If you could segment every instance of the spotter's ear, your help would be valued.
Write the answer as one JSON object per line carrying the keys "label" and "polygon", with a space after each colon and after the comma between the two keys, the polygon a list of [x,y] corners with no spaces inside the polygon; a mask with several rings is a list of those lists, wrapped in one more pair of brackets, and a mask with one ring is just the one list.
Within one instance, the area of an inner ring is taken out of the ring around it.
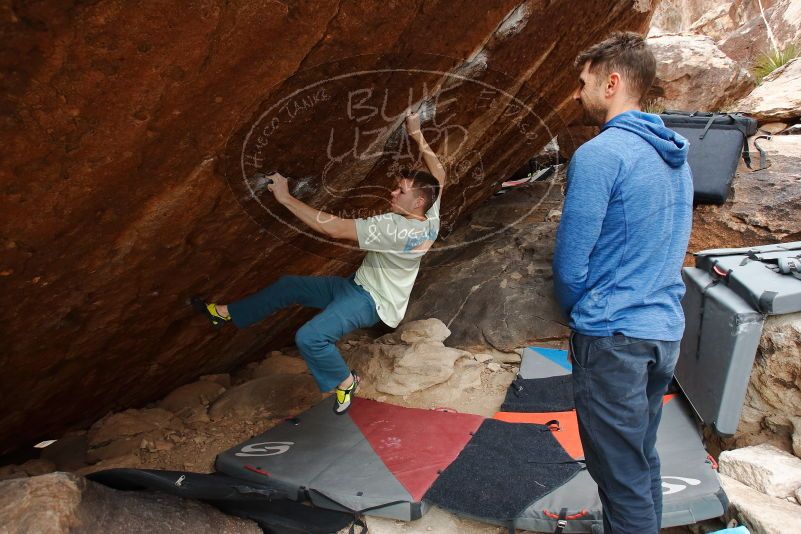
{"label": "spotter's ear", "polygon": [[606,87],[605,92],[606,96],[611,96],[621,89],[621,76],[617,71],[613,71],[608,75]]}

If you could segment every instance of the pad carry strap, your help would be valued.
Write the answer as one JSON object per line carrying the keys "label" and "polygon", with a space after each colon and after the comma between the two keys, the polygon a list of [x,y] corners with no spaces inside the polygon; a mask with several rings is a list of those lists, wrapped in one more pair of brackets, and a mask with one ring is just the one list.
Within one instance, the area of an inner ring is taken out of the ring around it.
{"label": "pad carry strap", "polygon": [[[760,171],[767,168],[766,151],[760,147],[757,140],[763,139],[770,140],[772,136],[768,135],[762,135],[756,137],[754,140],[754,146],[759,152],[759,169],[752,169],[752,172]],[[748,144],[746,138],[743,153],[743,158],[748,168],[751,169],[751,164],[750,155],[748,151]]]}
{"label": "pad carry strap", "polygon": [[559,461],[543,462],[535,460],[529,460],[525,463],[543,465],[566,465],[575,464],[579,466],[581,471],[586,469],[586,460],[569,460]]}
{"label": "pad carry strap", "polygon": [[703,130],[699,137],[699,140],[703,140],[706,135],[708,131],[711,127],[716,117],[717,116],[713,113],[710,117]]}
{"label": "pad carry strap", "polygon": [[[743,144],[742,157],[747,167],[754,172],[767,168],[766,155],[765,151],[760,147],[756,141],[763,138],[770,139],[770,135],[756,137],[754,141],[754,145],[760,155],[760,165],[758,169],[752,169],[752,165],[748,143],[748,135],[745,127],[741,126],[738,120],[738,117],[733,114],[729,113],[725,115],[728,116],[736,126],[743,136]],[[699,139],[703,139],[711,125],[714,118],[714,115],[706,125]]]}
{"label": "pad carry strap", "polygon": [[758,256],[755,252],[749,251],[745,259],[741,262],[741,266],[747,264],[748,260],[761,262],[762,263],[773,265],[778,265],[778,258],[762,258]]}
{"label": "pad carry strap", "polygon": [[355,534],[355,528],[358,526],[362,528],[359,534],[368,534],[368,528],[363,518],[358,515],[354,515],[354,519],[350,526],[349,534]]}
{"label": "pad carry strap", "polygon": [[[706,299],[708,291],[719,283],[721,279],[715,279],[709,283],[702,289],[701,294],[700,313],[698,323],[701,330],[703,326],[703,319]],[[700,331],[696,343],[696,353],[695,355],[696,359],[700,359],[701,336]]]}
{"label": "pad carry strap", "polygon": [[797,260],[801,263],[801,254],[795,256],[791,256],[787,258],[765,258],[761,257],[756,253],[750,250],[740,264],[741,266],[744,265],[750,261],[757,261],[767,265],[776,266],[775,271],[784,274],[789,274],[794,270],[798,270],[793,260]]}
{"label": "pad carry strap", "polygon": [[513,390],[513,392],[516,397],[520,397],[520,393],[524,390],[524,386],[519,382],[523,380],[521,375],[518,373],[514,381],[509,385]]}
{"label": "pad carry strap", "polygon": [[567,519],[566,521],[567,513],[567,508],[562,508],[559,514],[559,518],[557,522],[557,525],[554,531],[554,534],[562,534],[567,524]]}

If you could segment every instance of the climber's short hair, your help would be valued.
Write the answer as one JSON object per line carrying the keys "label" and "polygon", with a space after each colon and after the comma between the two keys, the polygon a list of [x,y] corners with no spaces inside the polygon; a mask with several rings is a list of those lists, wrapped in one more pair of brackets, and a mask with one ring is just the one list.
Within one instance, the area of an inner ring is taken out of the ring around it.
{"label": "climber's short hair", "polygon": [[401,179],[412,180],[412,186],[418,196],[424,198],[424,213],[430,209],[439,196],[440,188],[440,182],[433,176],[429,172],[405,170],[400,172]]}

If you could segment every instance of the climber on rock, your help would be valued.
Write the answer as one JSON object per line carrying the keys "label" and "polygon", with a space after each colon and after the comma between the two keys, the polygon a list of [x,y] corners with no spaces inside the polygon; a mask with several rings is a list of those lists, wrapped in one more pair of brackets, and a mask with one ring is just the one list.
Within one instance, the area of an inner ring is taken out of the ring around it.
{"label": "climber on rock", "polygon": [[302,326],[296,333],[295,342],[322,392],[335,390],[334,412],[342,415],[348,410],[360,380],[355,371],[349,370],[336,345],[337,341],[348,332],[382,322],[395,328],[403,318],[422,257],[429,249],[438,235],[441,191],[446,181],[445,169],[425,139],[420,126],[420,116],[415,113],[408,113],[405,122],[408,134],[418,145],[424,162],[430,173],[419,171],[401,173],[391,194],[390,212],[366,218],[345,219],[318,210],[293,197],[289,191],[286,178],[277,173],[270,176],[272,182],[268,187],[277,201],[313,230],[331,238],[357,242],[359,247],[368,252],[355,275],[346,278],[335,276],[283,276],[267,287],[240,300],[228,304],[208,303],[198,297],[192,300],[193,307],[208,318],[217,329],[230,322],[241,329],[266,318],[276,311],[294,304],[323,309],[320,313]]}

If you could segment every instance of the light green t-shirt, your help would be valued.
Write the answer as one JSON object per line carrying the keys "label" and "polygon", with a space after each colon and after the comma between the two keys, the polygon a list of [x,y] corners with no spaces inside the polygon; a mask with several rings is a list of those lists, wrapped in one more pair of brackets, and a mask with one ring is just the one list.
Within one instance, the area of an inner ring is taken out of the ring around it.
{"label": "light green t-shirt", "polygon": [[376,304],[376,311],[381,320],[391,327],[396,327],[404,316],[418,271],[421,259],[436,239],[440,228],[440,198],[439,198],[426,213],[426,221],[408,219],[396,213],[386,213],[367,218],[355,220],[357,237],[360,248],[369,251],[355,275],[355,282],[369,292]]}

